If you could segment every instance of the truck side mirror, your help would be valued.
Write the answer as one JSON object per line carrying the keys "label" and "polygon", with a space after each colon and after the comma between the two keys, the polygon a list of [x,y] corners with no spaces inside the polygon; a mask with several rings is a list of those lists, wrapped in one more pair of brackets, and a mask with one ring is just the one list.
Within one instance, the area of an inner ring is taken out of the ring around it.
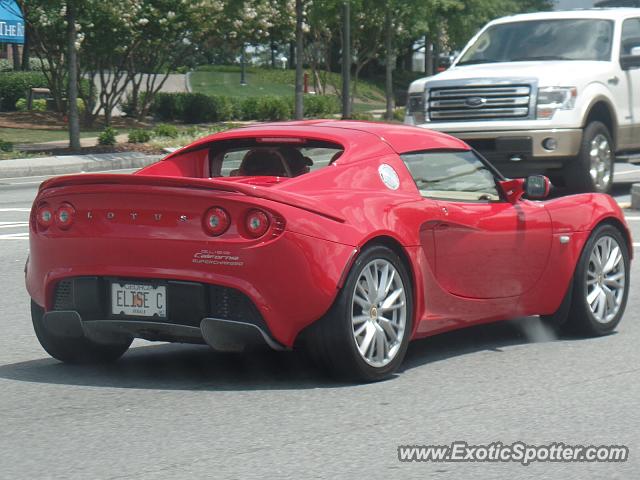
{"label": "truck side mirror", "polygon": [[542,199],[546,198],[549,194],[551,185],[550,181],[546,176],[540,175],[531,175],[525,179],[523,187],[525,196],[529,199]]}
{"label": "truck side mirror", "polygon": [[633,47],[629,50],[630,54],[622,54],[620,58],[620,62],[622,70],[627,70],[640,67],[640,44]]}

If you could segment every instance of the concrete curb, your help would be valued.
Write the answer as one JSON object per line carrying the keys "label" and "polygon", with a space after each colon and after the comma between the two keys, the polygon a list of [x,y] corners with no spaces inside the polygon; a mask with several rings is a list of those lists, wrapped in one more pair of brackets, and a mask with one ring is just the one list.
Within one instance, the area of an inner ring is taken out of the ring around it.
{"label": "concrete curb", "polygon": [[640,183],[636,183],[632,185],[631,190],[631,208],[633,209],[640,210]]}
{"label": "concrete curb", "polygon": [[149,155],[137,152],[82,155],[73,155],[5,160],[0,161],[0,178],[7,178],[35,176],[58,175],[85,172],[91,172],[144,167],[160,159],[162,155]]}

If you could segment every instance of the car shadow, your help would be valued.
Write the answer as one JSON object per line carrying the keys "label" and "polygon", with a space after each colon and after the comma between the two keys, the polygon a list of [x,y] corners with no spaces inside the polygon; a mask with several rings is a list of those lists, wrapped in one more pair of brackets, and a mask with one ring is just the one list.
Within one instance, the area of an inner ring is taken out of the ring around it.
{"label": "car shadow", "polygon": [[[26,382],[97,387],[195,391],[292,390],[316,388],[340,388],[354,385],[333,381],[317,368],[302,351],[279,352],[261,350],[240,354],[225,354],[216,352],[205,346],[173,344],[160,344],[131,348],[117,363],[106,365],[67,365],[50,358],[32,360],[0,366],[0,378]],[[528,318],[468,328],[412,342],[400,372],[419,367],[427,369],[429,364],[482,351],[491,351],[499,353],[506,347],[531,343],[556,341],[556,337],[536,318]]]}

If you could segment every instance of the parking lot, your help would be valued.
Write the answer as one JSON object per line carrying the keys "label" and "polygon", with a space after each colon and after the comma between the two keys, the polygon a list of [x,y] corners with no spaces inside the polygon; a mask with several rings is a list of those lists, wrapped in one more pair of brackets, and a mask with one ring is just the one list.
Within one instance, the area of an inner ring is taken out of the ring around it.
{"label": "parking lot", "polygon": [[[640,399],[640,296],[634,280],[640,273],[637,260],[632,266],[632,287],[626,314],[616,334],[596,339],[556,338],[534,318],[473,328],[418,341],[411,346],[400,374],[389,381],[366,385],[336,384],[326,379],[299,353],[259,352],[253,355],[219,354],[204,346],[157,344],[137,341],[119,363],[109,366],[68,366],[51,359],[40,347],[31,327],[28,296],[24,288],[23,269],[28,250],[28,213],[41,178],[0,179],[0,308],[3,334],[0,341],[0,478],[297,478],[504,478],[625,479],[640,478],[639,446]],[[399,445],[447,444],[457,440],[481,444],[522,441],[531,444],[558,442],[583,445],[627,445],[632,453],[625,464],[551,463],[529,465],[494,463],[399,463],[396,451]],[[640,181],[640,167],[618,164],[614,196],[622,206],[628,207],[630,184]],[[635,239],[640,239],[640,212],[625,211]]]}

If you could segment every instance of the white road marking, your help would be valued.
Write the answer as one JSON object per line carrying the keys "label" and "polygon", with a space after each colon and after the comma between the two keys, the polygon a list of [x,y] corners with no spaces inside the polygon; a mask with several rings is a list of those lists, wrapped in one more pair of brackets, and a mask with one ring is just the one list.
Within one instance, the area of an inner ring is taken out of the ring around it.
{"label": "white road marking", "polygon": [[25,227],[29,225],[28,222],[10,222],[4,223],[6,222],[0,222],[0,229],[5,228],[16,228]]}
{"label": "white road marking", "polygon": [[640,216],[628,216],[624,218],[628,221],[640,221]]}
{"label": "white road marking", "polygon": [[31,208],[0,208],[0,212],[30,212],[31,210]]}
{"label": "white road marking", "polygon": [[633,242],[633,247],[640,247],[640,243],[639,242],[635,242],[634,244]]}
{"label": "white road marking", "polygon": [[14,234],[8,234],[0,235],[0,240],[28,240],[29,238],[29,233],[16,233]]}
{"label": "white road marking", "polygon": [[628,170],[620,172],[620,171],[615,172],[614,176],[618,176],[632,174],[640,174],[640,170],[636,169],[637,170]]}

